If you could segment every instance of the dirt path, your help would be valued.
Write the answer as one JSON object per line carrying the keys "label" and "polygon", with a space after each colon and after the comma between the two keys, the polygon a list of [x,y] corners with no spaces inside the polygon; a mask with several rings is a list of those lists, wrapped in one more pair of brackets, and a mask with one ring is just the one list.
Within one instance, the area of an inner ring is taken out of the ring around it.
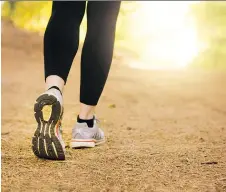
{"label": "dirt path", "polygon": [[[67,149],[67,160],[63,162],[46,161],[37,159],[31,151],[31,138],[35,129],[35,121],[33,115],[33,103],[36,98],[43,90],[42,38],[35,34],[28,34],[14,29],[4,21],[2,36],[2,191],[63,191],[67,192],[71,191],[112,192],[124,191],[168,192],[215,192],[226,191],[226,73],[193,71],[145,71],[127,68],[122,63],[122,58],[115,58],[109,79],[100,102],[97,112],[107,136],[108,142],[104,145],[95,149],[75,150]],[[70,142],[71,129],[75,121],[78,110],[79,72],[79,54],[75,60],[65,92],[64,139]],[[116,104],[116,108],[109,108],[111,104]]]}

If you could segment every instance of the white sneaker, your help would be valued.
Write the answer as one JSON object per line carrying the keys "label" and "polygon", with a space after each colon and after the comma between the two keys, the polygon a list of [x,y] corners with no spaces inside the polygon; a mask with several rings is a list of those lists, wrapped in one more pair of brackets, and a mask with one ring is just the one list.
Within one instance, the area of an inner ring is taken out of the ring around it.
{"label": "white sneaker", "polygon": [[94,120],[94,126],[91,128],[88,127],[86,123],[76,123],[76,124],[72,131],[72,136],[71,147],[74,148],[91,148],[101,144],[105,142],[105,138],[104,133],[98,126],[97,120]]}
{"label": "white sneaker", "polygon": [[61,94],[59,90],[53,88],[48,90],[42,94],[38,97],[34,106],[35,117],[38,125],[36,130],[32,139],[32,149],[35,155],[40,158],[56,160],[65,160],[65,145],[62,136],[61,122],[63,114],[63,99]]}

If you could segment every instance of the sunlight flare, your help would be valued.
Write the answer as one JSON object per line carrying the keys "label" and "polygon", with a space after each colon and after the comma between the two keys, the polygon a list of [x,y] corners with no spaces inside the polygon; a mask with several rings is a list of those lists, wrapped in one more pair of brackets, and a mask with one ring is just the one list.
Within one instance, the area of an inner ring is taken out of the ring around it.
{"label": "sunlight flare", "polygon": [[132,18],[133,23],[132,26],[135,27],[136,25],[136,29],[130,31],[132,36],[140,42],[136,46],[139,52],[142,63],[132,63],[130,67],[147,69],[150,68],[157,68],[161,69],[172,68],[182,68],[188,65],[199,52],[199,44],[195,28],[191,17],[188,13],[190,5],[198,2],[183,1],[185,2],[175,1],[161,1],[157,2],[149,1],[142,1],[140,5],[136,12],[133,13]]}

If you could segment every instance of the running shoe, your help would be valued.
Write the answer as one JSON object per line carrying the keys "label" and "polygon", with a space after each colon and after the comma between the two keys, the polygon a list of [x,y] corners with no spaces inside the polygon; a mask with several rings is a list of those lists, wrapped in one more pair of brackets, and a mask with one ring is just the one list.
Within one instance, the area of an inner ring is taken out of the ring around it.
{"label": "running shoe", "polygon": [[74,148],[91,148],[104,143],[105,142],[105,138],[104,133],[99,127],[99,123],[97,119],[95,119],[94,122],[94,126],[91,128],[88,127],[86,123],[76,123],[76,124],[72,131],[72,136],[71,147]]}
{"label": "running shoe", "polygon": [[38,97],[34,106],[34,115],[37,122],[37,128],[32,139],[32,149],[35,155],[40,158],[55,160],[65,160],[65,144],[62,138],[62,131],[61,122],[63,115],[63,99],[61,93],[56,89],[53,88],[48,90]]}

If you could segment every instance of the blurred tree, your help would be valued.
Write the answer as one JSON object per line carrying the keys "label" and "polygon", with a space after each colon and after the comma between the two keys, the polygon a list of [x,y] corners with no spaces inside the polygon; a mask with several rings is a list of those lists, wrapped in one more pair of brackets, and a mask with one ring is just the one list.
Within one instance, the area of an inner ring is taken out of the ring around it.
{"label": "blurred tree", "polygon": [[10,19],[11,18],[15,10],[16,2],[15,0],[10,0],[9,3],[10,7],[9,14]]}
{"label": "blurred tree", "polygon": [[45,2],[31,1],[17,1],[14,5],[14,9],[13,14],[10,14],[12,6],[13,5],[9,2],[5,2],[2,7],[2,16],[10,19],[13,23],[17,27],[32,31],[44,32],[44,30],[47,24],[50,15],[51,7],[51,2],[49,1]]}
{"label": "blurred tree", "polygon": [[[10,19],[13,23],[16,26],[30,31],[34,31],[38,32],[43,33],[45,29],[51,13],[51,9],[52,1],[19,1],[15,4],[16,3],[12,0],[4,3],[2,9],[2,16]],[[131,13],[135,11],[138,6],[137,2],[126,2],[122,2],[122,3],[117,24],[116,38],[117,40],[116,46],[125,46],[124,42],[130,38],[128,31],[128,29],[132,22],[129,17]],[[86,17],[84,17],[80,29],[81,37],[81,41],[83,41],[85,37],[86,31]],[[128,48],[132,46],[126,45]]]}
{"label": "blurred tree", "polygon": [[193,64],[199,66],[209,68],[226,68],[226,2],[222,1],[203,1],[193,5],[191,11],[194,16],[196,25],[198,32],[199,38],[203,43],[205,47],[195,60]]}

